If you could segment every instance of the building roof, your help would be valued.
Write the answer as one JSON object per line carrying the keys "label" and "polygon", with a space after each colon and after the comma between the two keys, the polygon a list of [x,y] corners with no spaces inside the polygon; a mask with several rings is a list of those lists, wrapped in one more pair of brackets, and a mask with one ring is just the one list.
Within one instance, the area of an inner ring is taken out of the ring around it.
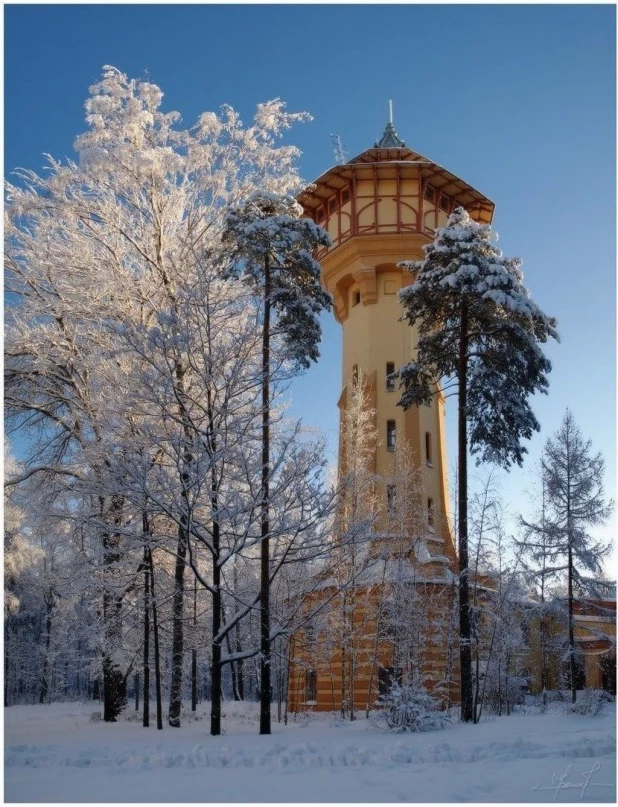
{"label": "building roof", "polygon": [[490,199],[457,176],[423,155],[407,147],[395,130],[392,121],[389,120],[380,139],[376,141],[374,147],[367,149],[341,165],[337,164],[328,169],[300,194],[299,200],[307,210],[312,210],[318,207],[334,193],[353,182],[360,172],[392,169],[399,176],[406,176],[410,171],[414,172],[411,176],[422,175],[423,181],[429,182],[437,191],[452,197],[465,207],[473,206],[479,208],[481,220],[491,224],[495,205]]}

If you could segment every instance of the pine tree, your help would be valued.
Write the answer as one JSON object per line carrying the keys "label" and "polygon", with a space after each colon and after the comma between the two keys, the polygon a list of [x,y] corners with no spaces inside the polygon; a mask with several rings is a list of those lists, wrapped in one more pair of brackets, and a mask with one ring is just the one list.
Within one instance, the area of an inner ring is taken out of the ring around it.
{"label": "pine tree", "polygon": [[[262,299],[262,425],[260,625],[261,642],[260,679],[260,734],[270,734],[271,675],[270,664],[270,619],[269,596],[270,590],[269,521],[271,338],[279,335],[285,348],[286,357],[297,367],[306,368],[319,357],[318,346],[321,336],[318,315],[331,307],[331,297],[320,285],[320,267],[310,253],[320,245],[330,245],[328,234],[310,220],[301,218],[302,209],[292,198],[264,192],[255,192],[246,202],[229,210],[224,240],[232,245],[234,259],[227,276],[242,278]],[[271,322],[271,314],[275,314],[276,322]]]}
{"label": "pine tree", "polygon": [[526,450],[520,441],[530,438],[539,425],[527,401],[534,392],[546,392],[551,365],[538,346],[550,337],[557,338],[555,319],[547,317],[531,299],[524,286],[519,260],[504,258],[492,242],[495,238],[488,225],[477,224],[460,206],[451,214],[447,226],[437,231],[435,241],[425,247],[425,260],[404,263],[414,276],[413,283],[399,293],[406,321],[419,333],[416,359],[398,371],[403,393],[399,404],[404,408],[430,403],[440,380],[448,395],[458,394],[458,518],[460,642],[462,718],[466,722],[474,720],[471,668],[468,550],[467,481],[467,451],[508,468],[513,461],[521,465]]}
{"label": "pine tree", "polygon": [[572,703],[576,702],[576,655],[573,613],[574,587],[584,588],[587,581],[583,571],[599,574],[603,557],[609,552],[610,546],[595,539],[588,530],[606,522],[613,508],[613,501],[606,501],[603,484],[605,465],[601,452],[593,454],[591,442],[583,437],[571,412],[567,409],[560,427],[554,437],[547,440],[542,465],[546,486],[549,515],[547,527],[548,545],[547,551],[551,561],[564,560],[563,568],[567,573],[569,664]]}

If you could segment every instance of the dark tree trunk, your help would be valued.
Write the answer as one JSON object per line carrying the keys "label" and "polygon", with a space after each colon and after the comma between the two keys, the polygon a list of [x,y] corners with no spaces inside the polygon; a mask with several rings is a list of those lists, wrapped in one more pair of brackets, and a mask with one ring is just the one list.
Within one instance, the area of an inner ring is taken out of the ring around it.
{"label": "dark tree trunk", "polygon": [[102,661],[103,672],[104,704],[104,721],[109,722],[115,722],[118,716],[126,705],[126,683],[121,671],[107,655]]}
{"label": "dark tree trunk", "polygon": [[[232,661],[229,665],[231,678],[232,686],[233,697],[234,701],[240,701],[238,690],[236,662]],[[228,631],[226,634],[226,643],[228,654],[232,656],[232,647],[230,635]]]}
{"label": "dark tree trunk", "polygon": [[[150,721],[150,606],[150,583],[149,578],[150,574],[149,563],[148,548],[145,544],[143,557],[144,573],[144,626],[143,647],[143,727],[149,727]],[[145,537],[148,533],[147,526],[147,518],[145,514],[143,515],[144,533]]]}
{"label": "dark tree trunk", "polygon": [[192,712],[195,712],[197,708],[198,696],[198,686],[197,671],[198,667],[197,662],[197,649],[196,645],[197,639],[197,576],[194,580],[193,617],[194,641],[194,646],[192,650],[191,680],[192,702]]}
{"label": "dark tree trunk", "polygon": [[5,620],[4,641],[4,705],[6,708],[9,704],[9,657],[12,652],[9,648],[10,634],[9,624],[10,625],[9,619]]}
{"label": "dark tree trunk", "polygon": [[186,527],[186,520],[184,516],[178,530],[174,583],[174,590],[172,606],[173,625],[172,632],[172,662],[169,709],[169,726],[174,727],[180,727],[181,719],[183,671],[184,631],[184,577],[188,538]]}
{"label": "dark tree trunk", "polygon": [[140,681],[140,677],[139,672],[134,674],[134,687],[135,707],[135,711],[139,713],[139,701]]}
{"label": "dark tree trunk", "polygon": [[212,576],[213,584],[212,607],[212,649],[211,688],[211,735],[215,736],[221,733],[221,676],[222,672],[221,659],[221,643],[218,639],[218,635],[221,629],[221,617],[222,601],[220,588],[221,580],[220,568],[218,564],[219,554],[219,525],[216,520],[213,525],[213,565]]}
{"label": "dark tree trunk", "polygon": [[44,597],[46,609],[46,616],[45,653],[43,661],[43,667],[42,671],[39,704],[44,704],[49,694],[49,683],[48,679],[49,661],[49,651],[51,638],[52,622],[52,615],[54,603],[54,599],[53,592],[48,592]]}
{"label": "dark tree trunk", "polygon": [[[104,560],[106,579],[103,596],[103,612],[105,643],[105,648],[102,663],[103,677],[104,721],[113,723],[126,705],[126,683],[122,672],[114,660],[114,651],[119,650],[122,643],[122,612],[123,596],[117,592],[118,584],[115,573],[117,565],[120,561],[120,534],[116,531],[105,533],[103,537]],[[120,526],[123,497],[113,496],[110,510],[112,521],[116,526]]]}
{"label": "dark tree trunk", "polygon": [[568,557],[568,615],[569,655],[570,683],[571,687],[571,697],[572,703],[576,703],[576,694],[577,680],[574,633],[573,622],[573,563],[571,542],[569,534]]}
{"label": "dark tree trunk", "polygon": [[192,712],[196,712],[198,700],[198,685],[197,672],[198,668],[197,661],[197,651],[194,647],[192,650],[191,675],[191,685],[192,699],[191,704]]}
{"label": "dark tree trunk", "polygon": [[149,547],[148,552],[148,559],[150,574],[150,598],[152,607],[155,669],[155,684],[157,715],[157,729],[161,731],[163,727],[162,704],[162,689],[160,659],[159,635],[157,606],[155,597],[154,578],[154,568],[152,551]]}
{"label": "dark tree trunk", "polygon": [[172,665],[170,689],[169,726],[180,728],[182,701],[184,639],[184,578],[186,563],[186,557],[190,536],[188,531],[190,506],[188,490],[190,479],[189,469],[194,462],[190,449],[192,438],[192,429],[185,405],[185,369],[180,361],[176,366],[176,379],[177,391],[180,402],[179,413],[183,428],[184,445],[180,478],[183,509],[178,530],[178,536],[175,571],[174,590],[172,609]]}
{"label": "dark tree trunk", "polygon": [[[239,658],[236,664],[237,688],[239,700],[244,701],[244,660]],[[237,619],[235,626],[235,647],[236,653],[242,652],[242,647],[240,627],[240,621]],[[235,558],[233,570],[235,592],[238,588],[238,573]]]}
{"label": "dark tree trunk", "polygon": [[474,718],[473,711],[473,698],[471,652],[471,625],[469,591],[468,528],[467,485],[467,387],[468,347],[468,318],[467,305],[464,299],[462,306],[460,329],[458,371],[459,406],[458,407],[458,522],[459,578],[460,656],[461,708],[461,719],[465,722],[472,722]]}
{"label": "dark tree trunk", "polygon": [[264,289],[264,315],[262,349],[262,467],[261,490],[261,564],[260,587],[260,645],[261,649],[260,668],[260,734],[271,734],[271,664],[270,641],[270,569],[269,546],[269,445],[270,431],[269,427],[270,391],[270,342],[271,286],[269,257],[267,255],[265,260]]}

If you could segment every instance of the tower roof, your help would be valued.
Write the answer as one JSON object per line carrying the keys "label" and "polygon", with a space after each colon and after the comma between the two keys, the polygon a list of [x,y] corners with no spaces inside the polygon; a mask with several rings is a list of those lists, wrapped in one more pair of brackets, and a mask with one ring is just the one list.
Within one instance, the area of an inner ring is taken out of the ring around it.
{"label": "tower roof", "polygon": [[380,140],[375,142],[375,148],[401,148],[405,147],[405,142],[399,138],[394,128],[392,121],[389,121],[386,126]]}
{"label": "tower roof", "polygon": [[389,118],[382,136],[380,140],[375,142],[374,147],[377,148],[405,148],[405,142],[399,138],[394,128],[393,119],[393,107],[392,100],[389,100]]}
{"label": "tower roof", "polygon": [[487,223],[491,222],[494,209],[493,202],[466,182],[423,155],[407,147],[394,128],[392,101],[389,101],[389,116],[381,138],[371,147],[344,163],[339,163],[324,173],[300,194],[299,199],[306,211],[314,211],[346,186],[354,187],[359,180],[371,179],[376,183],[378,176],[397,181],[397,194],[400,181],[411,180],[418,183],[419,190],[429,182],[434,193],[443,194],[469,210],[474,210],[474,218]]}

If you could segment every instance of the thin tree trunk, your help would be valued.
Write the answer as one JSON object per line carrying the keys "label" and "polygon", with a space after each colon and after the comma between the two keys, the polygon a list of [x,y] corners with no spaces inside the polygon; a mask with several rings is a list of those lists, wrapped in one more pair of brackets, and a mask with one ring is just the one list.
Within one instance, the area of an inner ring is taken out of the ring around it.
{"label": "thin tree trunk", "polygon": [[288,713],[289,699],[290,677],[291,656],[288,643],[287,651],[286,664],[287,675],[286,676],[285,700],[284,713],[284,725],[288,725]]}
{"label": "thin tree trunk", "polygon": [[152,553],[152,549],[148,548],[148,557],[150,573],[150,596],[152,608],[155,667],[155,683],[157,714],[157,729],[162,731],[163,725],[162,698],[162,684],[161,679],[160,656],[158,618],[154,584],[154,567]]}
{"label": "thin tree trunk", "polygon": [[176,383],[179,400],[179,414],[183,427],[184,443],[182,457],[182,467],[180,475],[181,497],[184,510],[181,516],[178,531],[172,611],[172,665],[170,689],[170,700],[168,722],[171,727],[180,727],[181,721],[184,646],[184,577],[186,565],[186,557],[190,536],[188,530],[190,505],[188,491],[190,480],[188,468],[193,464],[193,457],[189,448],[192,438],[192,431],[184,402],[185,398],[185,369],[180,360],[176,366]]}
{"label": "thin tree trunk", "polygon": [[46,699],[48,698],[49,692],[48,671],[49,667],[49,651],[51,638],[53,603],[53,593],[49,592],[44,598],[46,607],[46,624],[45,647],[45,655],[43,661],[43,667],[41,679],[41,684],[39,702],[41,704],[45,703]]}
{"label": "thin tree trunk", "polygon": [[218,638],[221,628],[222,599],[221,592],[221,569],[219,565],[220,541],[219,523],[216,519],[213,523],[212,537],[213,541],[213,557],[212,580],[213,584],[212,605],[212,661],[211,684],[211,735],[216,736],[221,733],[221,699],[222,695],[221,686],[222,673],[221,656],[221,643]]}
{"label": "thin tree trunk", "polygon": [[[102,662],[103,676],[104,722],[114,722],[126,704],[126,682],[122,673],[114,659],[114,651],[120,648],[122,641],[122,618],[121,614],[123,599],[115,590],[114,581],[114,566],[120,562],[120,535],[116,532],[106,532],[103,537],[104,562],[107,575],[103,595],[103,614],[105,641],[105,648]],[[113,495],[110,510],[113,525],[120,526],[123,497]],[[103,498],[100,503],[104,506]]]}
{"label": "thin tree trunk", "polygon": [[[233,698],[236,702],[240,701],[237,684],[237,679],[236,662],[232,660],[229,665],[232,686]],[[227,631],[225,637],[226,644],[228,655],[232,656],[232,644],[229,630]],[[222,620],[225,626],[225,614],[223,609],[222,614]]]}
{"label": "thin tree trunk", "polygon": [[172,631],[172,663],[168,722],[171,727],[180,727],[181,721],[184,641],[184,577],[188,538],[186,527],[186,517],[182,516],[178,531],[174,581],[174,591],[172,605],[173,626]]}
{"label": "thin tree trunk", "polygon": [[[144,621],[143,652],[143,727],[149,727],[150,717],[150,646],[150,600],[149,581],[148,548],[144,544],[143,565],[144,563]],[[147,517],[143,513],[143,526],[147,527]],[[145,536],[149,533],[144,529]]]}
{"label": "thin tree trunk", "polygon": [[277,682],[277,722],[281,724],[282,712],[282,699],[283,677],[283,672],[281,658],[279,654],[277,657],[277,674],[276,678]]}
{"label": "thin tree trunk", "polygon": [[573,620],[573,563],[571,541],[569,535],[568,556],[568,618],[569,650],[571,694],[572,703],[576,703],[576,665]]}
{"label": "thin tree trunk", "polygon": [[[237,683],[239,700],[244,701],[244,660],[239,658],[236,663]],[[240,620],[237,620],[235,626],[235,647],[236,653],[242,652],[242,647],[240,627]],[[234,590],[238,592],[238,581],[237,560],[235,557],[233,568]],[[235,609],[239,606],[236,604]]]}
{"label": "thin tree trunk", "polygon": [[467,304],[465,299],[462,304],[459,345],[458,374],[459,403],[458,410],[458,474],[459,478],[458,499],[459,586],[460,649],[461,715],[462,722],[473,722],[473,700],[471,654],[471,626],[469,592],[469,586],[467,480],[467,386],[468,346],[468,317]]}
{"label": "thin tree trunk", "polygon": [[193,617],[194,639],[194,646],[192,650],[191,683],[192,681],[192,712],[195,712],[197,708],[198,694],[198,686],[197,671],[198,671],[197,658],[197,576],[194,579]]}
{"label": "thin tree trunk", "polygon": [[9,618],[5,620],[4,641],[4,705],[6,708],[9,704],[9,659],[13,653],[9,646],[10,638],[10,623]]}
{"label": "thin tree trunk", "polygon": [[271,291],[270,262],[267,254],[265,259],[264,312],[262,356],[262,459],[261,494],[261,539],[260,624],[261,651],[260,666],[260,735],[271,733],[271,694],[270,611],[269,502],[270,394],[270,321]]}

